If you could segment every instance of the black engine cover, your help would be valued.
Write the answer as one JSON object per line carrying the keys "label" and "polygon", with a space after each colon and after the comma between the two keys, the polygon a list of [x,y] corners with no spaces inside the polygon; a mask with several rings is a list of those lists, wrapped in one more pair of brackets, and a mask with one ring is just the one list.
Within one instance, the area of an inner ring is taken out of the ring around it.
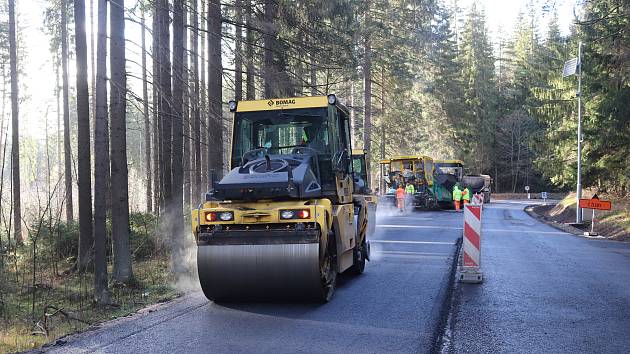
{"label": "black engine cover", "polygon": [[219,182],[214,184],[214,190],[209,193],[210,198],[220,200],[241,200],[252,201],[262,199],[306,199],[322,197],[322,189],[319,174],[317,158],[317,154],[298,153],[300,154],[270,155],[247,162],[242,166],[233,169]]}

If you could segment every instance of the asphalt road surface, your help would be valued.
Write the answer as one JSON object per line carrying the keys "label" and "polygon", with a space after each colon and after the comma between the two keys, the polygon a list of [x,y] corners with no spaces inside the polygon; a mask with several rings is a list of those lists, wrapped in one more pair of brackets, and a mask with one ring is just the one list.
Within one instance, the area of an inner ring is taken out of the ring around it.
{"label": "asphalt road surface", "polygon": [[485,279],[482,285],[458,284],[455,291],[450,330],[451,342],[444,351],[478,353],[630,353],[630,244],[612,241],[585,238],[568,234],[534,220],[523,211],[526,201],[508,201],[484,206],[482,221],[482,267]]}
{"label": "asphalt road surface", "polygon": [[65,344],[47,349],[51,352],[68,353],[235,353],[382,353],[391,352],[410,353],[430,351],[437,338],[443,304],[450,284],[449,279],[456,250],[456,243],[461,233],[461,215],[453,212],[427,212],[379,217],[375,235],[371,238],[372,258],[362,276],[341,276],[332,301],[326,304],[300,303],[277,303],[216,304],[206,300],[201,293],[188,295],[156,311],[110,322],[96,330],[67,339]]}
{"label": "asphalt road surface", "polygon": [[216,304],[208,301],[199,293],[193,293],[149,311],[107,323],[94,330],[66,338],[61,344],[45,348],[48,352],[71,353],[376,353],[476,352],[629,352],[630,345],[630,245],[598,240],[589,240],[564,233],[534,220],[523,212],[525,202],[507,201],[488,204],[483,210],[482,263],[485,280],[481,285],[452,283],[456,244],[462,233],[462,214],[451,211],[406,213],[380,213],[375,234],[372,238],[372,261],[367,264],[365,273],[359,277],[341,276],[332,301],[327,304],[297,303],[268,303]]}

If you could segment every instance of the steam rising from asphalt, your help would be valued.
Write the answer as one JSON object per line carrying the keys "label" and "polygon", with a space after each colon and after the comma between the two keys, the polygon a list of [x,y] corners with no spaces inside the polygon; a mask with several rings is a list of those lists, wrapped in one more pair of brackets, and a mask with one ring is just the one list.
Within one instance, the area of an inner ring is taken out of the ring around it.
{"label": "steam rising from asphalt", "polygon": [[391,199],[381,198],[379,200],[376,213],[377,225],[379,220],[385,217],[408,216],[412,214],[413,210],[413,202],[410,197],[405,199],[405,209],[401,212],[395,205],[391,203]]}
{"label": "steam rising from asphalt", "polygon": [[[405,199],[405,207],[402,212],[394,205],[390,203],[391,199],[389,201],[385,198],[381,198],[378,203],[376,213],[376,220],[370,220],[370,222],[375,222],[376,225],[374,233],[368,236],[368,240],[376,240],[383,239],[383,229],[378,226],[383,223],[384,218],[393,218],[412,215],[413,209],[412,199]],[[384,252],[383,244],[378,242],[372,242],[370,245],[371,248],[370,261],[377,262],[383,259],[383,250]],[[386,222],[391,223],[392,219]]]}
{"label": "steam rising from asphalt", "polygon": [[169,213],[165,213],[160,216],[159,225],[160,234],[164,243],[171,252],[170,269],[174,278],[172,286],[179,292],[184,294],[201,290],[198,277],[196,265],[196,244],[186,221],[183,225],[175,226],[177,222],[173,216]]}

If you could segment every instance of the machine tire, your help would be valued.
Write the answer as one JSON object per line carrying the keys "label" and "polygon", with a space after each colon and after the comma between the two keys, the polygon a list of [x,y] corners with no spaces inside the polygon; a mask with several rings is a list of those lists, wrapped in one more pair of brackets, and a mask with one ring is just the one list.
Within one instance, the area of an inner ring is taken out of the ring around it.
{"label": "machine tire", "polygon": [[324,264],[321,265],[320,270],[320,274],[322,285],[321,301],[325,303],[330,301],[335,291],[337,279],[337,268],[336,264],[337,260],[336,253],[336,245],[334,241],[334,236],[331,232],[329,235],[329,241],[324,259]]}
{"label": "machine tire", "polygon": [[349,269],[351,274],[355,275],[359,275],[363,273],[365,268],[365,264],[367,256],[367,243],[365,237],[359,246],[359,243],[355,247],[353,251],[353,266]]}

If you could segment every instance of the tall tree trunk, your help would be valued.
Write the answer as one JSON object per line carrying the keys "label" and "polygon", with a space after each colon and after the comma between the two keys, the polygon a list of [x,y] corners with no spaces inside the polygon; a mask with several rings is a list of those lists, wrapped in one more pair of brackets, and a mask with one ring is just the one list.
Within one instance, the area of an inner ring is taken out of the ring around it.
{"label": "tall tree trunk", "polygon": [[235,28],[235,98],[237,101],[242,100],[242,91],[243,93],[242,84],[243,63],[242,42],[242,21],[243,23],[242,14],[243,7],[242,4],[242,0],[235,0],[235,9],[236,13],[235,20],[236,23]]}
{"label": "tall tree trunk", "polygon": [[222,107],[222,73],[221,50],[221,4],[219,0],[210,0],[208,6],[208,96],[209,100],[208,143],[208,165],[211,172],[205,185],[207,191],[211,182],[211,178],[218,178],[222,176],[223,172],[223,130]]}
{"label": "tall tree trunk", "polygon": [[190,88],[189,71],[190,67],[189,63],[188,42],[188,18],[185,14],[184,19],[184,34],[183,38],[184,52],[182,80],[183,84],[183,122],[183,162],[184,180],[183,184],[184,204],[184,210],[189,210],[191,203],[191,149],[190,151],[191,143],[190,135],[191,133],[191,118],[190,109],[191,105],[190,94]]}
{"label": "tall tree trunk", "polygon": [[9,0],[9,34],[11,93],[12,121],[12,150],[11,157],[12,179],[13,203],[14,237],[17,243],[23,243],[21,228],[22,224],[21,217],[21,194],[19,152],[19,130],[18,79],[17,51],[16,36],[15,7],[14,0]]}
{"label": "tall tree trunk", "polygon": [[96,79],[96,75],[95,52],[96,54],[95,44],[94,40],[96,31],[94,25],[94,17],[95,19],[94,10],[94,0],[89,0],[90,31],[90,51],[91,73],[91,119],[93,124],[92,128],[93,130],[95,122],[96,104],[95,91]]}
{"label": "tall tree trunk", "polygon": [[[310,79],[310,91],[312,96],[318,95],[317,84],[317,67],[316,63],[317,53],[315,53],[315,47],[314,43],[308,43],[312,46],[309,52],[309,57],[310,65],[309,63]],[[308,41],[311,42],[313,41]]]}
{"label": "tall tree trunk", "polygon": [[364,148],[367,152],[366,159],[366,165],[367,171],[370,171],[371,153],[371,141],[372,119],[372,108],[371,101],[372,97],[371,60],[371,42],[369,33],[366,31],[364,39],[364,66],[363,70],[364,78],[364,119],[363,134]]}
{"label": "tall tree trunk", "polygon": [[153,209],[152,196],[152,179],[151,156],[151,136],[149,110],[148,93],[147,70],[146,34],[145,12],[142,9],[141,16],[141,47],[142,79],[143,108],[144,122],[145,161],[146,173],[146,207],[147,212],[151,212]]}
{"label": "tall tree trunk", "polygon": [[255,77],[254,58],[252,20],[252,13],[253,9],[251,0],[245,0],[246,20],[246,76],[246,100],[253,100],[256,98],[255,89]]}
{"label": "tall tree trunk", "polygon": [[171,70],[170,47],[169,14],[169,4],[168,0],[159,0],[159,18],[160,52],[160,106],[161,142],[161,170],[162,192],[165,206],[168,207],[172,201],[172,154],[172,109]]}
{"label": "tall tree trunk", "polygon": [[95,155],[94,172],[94,192],[97,197],[94,201],[94,249],[95,253],[94,266],[94,299],[97,305],[105,305],[111,303],[108,289],[107,252],[106,238],[107,232],[106,218],[107,214],[107,202],[102,196],[107,193],[109,168],[108,133],[107,82],[106,53],[107,33],[107,0],[98,0],[97,8],[98,14],[97,56],[95,96],[95,102],[96,108],[94,130],[94,151]]}
{"label": "tall tree trunk", "polygon": [[183,262],[183,244],[181,240],[184,230],[183,207],[183,167],[182,163],[183,153],[183,120],[182,116],[183,108],[183,89],[184,83],[182,79],[183,75],[184,47],[184,0],[174,0],[173,5],[173,105],[172,128],[173,135],[172,140],[172,202],[170,206],[171,218],[171,235],[174,237],[171,258],[171,262],[172,268],[175,273],[181,273],[185,271],[185,262]]}
{"label": "tall tree trunk", "polygon": [[72,162],[70,134],[69,109],[68,57],[67,30],[67,0],[61,0],[61,40],[62,58],[63,106],[64,138],[64,161],[65,171],[64,169],[66,196],[65,200],[66,208],[66,217],[67,221],[73,221],[73,206],[72,173]]}
{"label": "tall tree trunk", "polygon": [[[6,96],[7,88],[6,90],[7,81],[5,69],[5,63],[0,64],[0,76],[2,79],[2,93],[0,97],[0,159],[2,158],[3,141],[5,132],[4,131],[4,121],[6,105]],[[0,213],[0,225],[2,225],[2,213]],[[0,180],[0,185],[5,182],[1,178]],[[0,166],[4,163],[4,160],[0,160]],[[1,192],[0,196],[2,196]]]}
{"label": "tall tree trunk", "polygon": [[[3,62],[0,67],[0,75],[2,78],[2,94],[0,100],[0,196],[3,196],[4,186],[4,169],[5,163],[6,143],[8,139],[5,136],[5,128],[4,121],[6,105],[7,82],[7,78],[5,68],[5,63]],[[3,269],[4,261],[4,254],[0,254],[0,269]],[[0,225],[3,225],[4,218],[4,214],[0,211]],[[0,247],[4,248],[2,241],[2,237],[0,233]]]}
{"label": "tall tree trunk", "polygon": [[350,124],[351,140],[352,138],[354,142],[356,138],[356,117],[355,98],[356,94],[355,87],[355,83],[352,79],[349,81],[350,85],[350,108],[349,106],[350,114]]}
{"label": "tall tree trunk", "polygon": [[192,138],[193,150],[192,157],[194,161],[194,171],[192,180],[193,184],[192,188],[193,194],[192,200],[195,205],[201,201],[201,175],[202,171],[201,156],[201,138],[200,109],[199,102],[200,94],[199,71],[199,40],[198,31],[199,27],[198,4],[197,0],[192,0],[192,14],[191,24],[193,32],[191,39],[191,61],[192,65],[191,80],[193,83],[193,90],[191,98],[192,122]]}
{"label": "tall tree trunk", "polygon": [[263,45],[264,55],[264,67],[263,71],[264,89],[265,98],[270,98],[281,95],[278,91],[278,71],[274,61],[274,53],[276,37],[275,19],[277,10],[277,4],[273,1],[267,1],[264,5]]}
{"label": "tall tree trunk", "polygon": [[160,51],[159,40],[159,3],[154,0],[153,9],[152,27],[153,31],[152,36],[152,84],[153,126],[153,191],[154,211],[159,215],[161,205],[162,207],[161,183],[160,176],[161,172],[160,167],[161,156],[160,131],[161,127],[160,123],[160,96],[159,87],[160,83],[159,74],[160,67],[159,62]]}
{"label": "tall tree trunk", "polygon": [[91,252],[93,244],[92,211],[91,161],[90,150],[90,106],[87,70],[87,45],[85,27],[85,0],[74,0],[76,58],[77,122],[77,145],[84,148],[78,149],[78,190],[79,212],[79,249],[77,262],[79,271],[85,270],[91,262]]}
{"label": "tall tree trunk", "polygon": [[[61,121],[62,123],[61,97],[60,73],[59,66],[60,58],[54,59],[57,57],[53,57],[53,63],[55,63],[55,88],[57,117],[56,136],[57,142],[56,146],[57,168],[57,178],[61,178],[63,174],[61,160],[62,162],[62,126]],[[58,195],[57,207],[62,208],[64,204],[65,196],[60,193]]]}
{"label": "tall tree trunk", "polygon": [[130,244],[128,189],[128,174],[126,146],[126,100],[125,37],[124,0],[117,0],[117,2],[110,2],[110,68],[111,75],[110,84],[111,89],[110,96],[110,120],[111,178],[112,212],[112,233],[114,262],[113,277],[116,282],[127,283],[133,279]]}
{"label": "tall tree trunk", "polygon": [[[203,150],[208,152],[208,135],[209,123],[211,120],[211,114],[207,105],[208,91],[206,85],[206,61],[205,57],[206,53],[206,23],[205,19],[209,20],[205,5],[205,1],[201,0],[200,3],[201,15],[200,46],[200,111],[202,117],[208,117],[206,121],[201,121],[200,145]],[[202,189],[202,193],[206,191],[205,186],[207,186],[207,174],[209,167],[208,154],[202,154],[200,156],[200,160],[201,170],[200,168],[201,181],[200,188]],[[201,199],[201,192],[199,196]]]}

